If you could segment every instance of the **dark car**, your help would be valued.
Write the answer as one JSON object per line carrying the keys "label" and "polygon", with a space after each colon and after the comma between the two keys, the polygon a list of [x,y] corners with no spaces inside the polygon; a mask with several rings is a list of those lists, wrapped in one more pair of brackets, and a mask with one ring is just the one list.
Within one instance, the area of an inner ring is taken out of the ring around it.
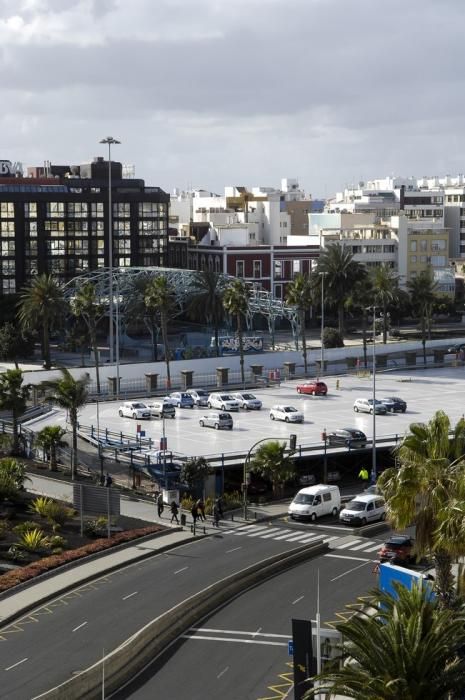
{"label": "dark car", "polygon": [[405,413],[407,409],[407,405],[406,401],[398,397],[389,397],[381,398],[380,400],[386,407],[388,412],[400,412]]}
{"label": "dark car", "polygon": [[455,344],[451,346],[447,349],[447,353],[452,353],[457,354],[461,352],[465,352],[465,343],[458,343],[460,344]]}
{"label": "dark car", "polygon": [[328,442],[330,446],[344,446],[350,448],[354,447],[363,448],[366,446],[367,438],[363,432],[354,428],[344,428],[330,432],[327,436]]}
{"label": "dark car", "polygon": [[414,561],[413,551],[414,543],[412,538],[407,535],[393,535],[384,543],[378,553],[379,562],[390,562],[394,564],[408,564]]}

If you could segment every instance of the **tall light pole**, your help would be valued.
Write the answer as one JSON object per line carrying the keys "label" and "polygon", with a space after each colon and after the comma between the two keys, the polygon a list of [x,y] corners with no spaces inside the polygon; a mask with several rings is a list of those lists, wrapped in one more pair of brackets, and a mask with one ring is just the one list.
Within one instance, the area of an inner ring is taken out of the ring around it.
{"label": "tall light pole", "polygon": [[321,344],[320,371],[320,375],[323,375],[324,371],[324,282],[327,272],[321,272],[317,274],[319,274],[321,278],[321,329],[320,340]]}
{"label": "tall light pole", "polygon": [[372,416],[373,420],[373,432],[372,455],[371,483],[375,485],[377,476],[376,453],[376,349],[375,351],[376,343],[376,306],[369,307],[373,312],[373,343],[372,352],[373,350],[372,359],[372,388],[373,410]]}
{"label": "tall light pole", "polygon": [[113,243],[112,220],[112,189],[111,166],[111,146],[122,143],[111,136],[108,136],[99,142],[108,145],[108,234],[109,256],[109,342],[109,358],[111,365],[114,361],[113,322]]}

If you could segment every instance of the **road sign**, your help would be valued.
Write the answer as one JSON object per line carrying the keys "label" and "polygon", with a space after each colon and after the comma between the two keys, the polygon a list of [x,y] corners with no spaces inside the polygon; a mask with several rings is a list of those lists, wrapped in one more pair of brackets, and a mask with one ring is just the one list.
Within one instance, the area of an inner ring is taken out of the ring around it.
{"label": "road sign", "polygon": [[294,644],[293,640],[289,640],[288,643],[288,654],[289,656],[293,656],[294,652]]}

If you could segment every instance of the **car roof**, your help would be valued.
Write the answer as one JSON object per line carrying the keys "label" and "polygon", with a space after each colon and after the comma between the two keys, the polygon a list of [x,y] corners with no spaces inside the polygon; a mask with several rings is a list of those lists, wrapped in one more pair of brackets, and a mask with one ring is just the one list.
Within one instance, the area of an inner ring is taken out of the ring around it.
{"label": "car roof", "polygon": [[352,500],[351,498],[352,501],[369,502],[381,499],[384,503],[384,498],[379,494],[357,494]]}
{"label": "car roof", "polygon": [[387,540],[385,544],[401,544],[412,541],[410,536],[406,535],[396,535],[392,536]]}

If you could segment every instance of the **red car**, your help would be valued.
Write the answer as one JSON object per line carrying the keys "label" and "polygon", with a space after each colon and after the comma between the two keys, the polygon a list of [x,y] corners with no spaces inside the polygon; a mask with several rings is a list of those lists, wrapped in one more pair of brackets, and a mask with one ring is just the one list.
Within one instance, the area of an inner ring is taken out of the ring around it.
{"label": "red car", "polygon": [[296,389],[298,394],[309,394],[314,396],[319,395],[325,396],[328,390],[327,386],[324,382],[320,381],[314,381],[303,384],[297,385]]}
{"label": "red car", "polygon": [[382,546],[378,553],[379,562],[391,562],[394,564],[408,564],[414,561],[413,549],[414,545],[412,538],[406,535],[392,535]]}

